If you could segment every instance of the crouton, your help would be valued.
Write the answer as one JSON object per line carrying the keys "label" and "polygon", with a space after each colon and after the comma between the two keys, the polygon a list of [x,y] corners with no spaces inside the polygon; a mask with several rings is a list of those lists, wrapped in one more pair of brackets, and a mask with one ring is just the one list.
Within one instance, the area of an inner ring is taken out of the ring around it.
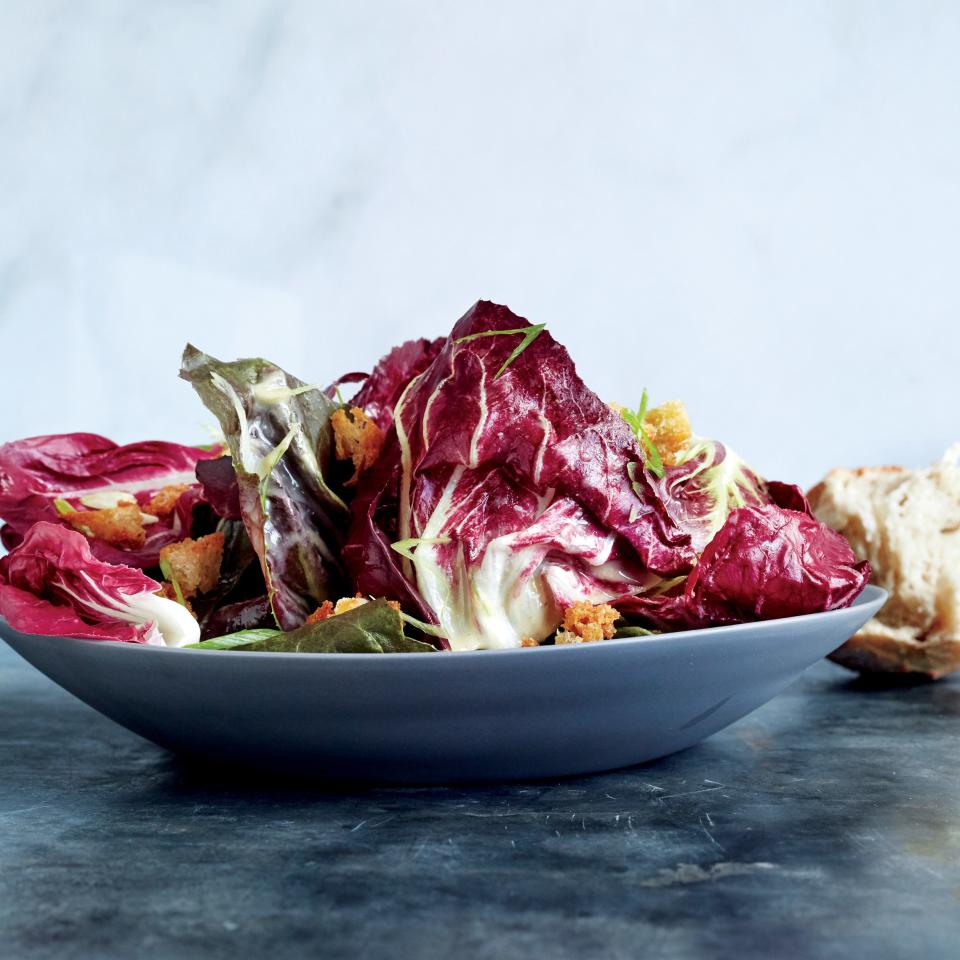
{"label": "crouton", "polygon": [[164,487],[154,494],[144,508],[144,513],[160,518],[166,517],[172,513],[180,496],[189,488],[189,484],[172,484]]}
{"label": "crouton", "polygon": [[664,465],[671,466],[676,465],[680,455],[686,448],[692,438],[692,428],[685,406],[681,401],[673,400],[665,403],[646,412],[643,423],[648,436],[656,448]]}
{"label": "crouton", "polygon": [[358,407],[351,407],[347,410],[340,408],[332,415],[331,420],[335,438],[335,454],[338,459],[353,461],[354,473],[344,485],[351,486],[356,484],[360,476],[376,462],[382,450],[385,437],[384,431]]}
{"label": "crouton", "polygon": [[161,568],[168,579],[177,583],[183,596],[187,598],[212,590],[218,583],[224,547],[224,533],[216,532],[195,540],[188,538],[164,547],[160,552]]}
{"label": "crouton", "polygon": [[[324,601],[316,610],[307,617],[305,623],[309,624],[322,621],[356,608],[370,602],[359,593],[352,597],[339,599],[335,604],[328,600]],[[396,601],[387,601],[388,605],[393,609],[400,611],[400,604]]]}
{"label": "crouton", "polygon": [[146,537],[142,513],[137,505],[124,503],[119,506],[97,510],[75,510],[61,514],[63,520],[88,537],[102,540],[117,547],[138,548],[144,545]]}
{"label": "crouton", "polygon": [[324,621],[334,615],[334,605],[327,599],[309,615],[305,620],[305,624],[311,624]]}
{"label": "crouton", "polygon": [[360,594],[353,597],[339,599],[336,603],[334,609],[334,615],[338,615],[347,612],[365,604],[369,601]]}
{"label": "crouton", "polygon": [[586,642],[593,642],[613,638],[615,631],[614,623],[620,618],[619,612],[608,604],[592,604],[586,601],[580,601],[565,609],[562,630],[558,631],[556,643],[579,642],[568,638],[561,639],[561,633],[571,634]]}

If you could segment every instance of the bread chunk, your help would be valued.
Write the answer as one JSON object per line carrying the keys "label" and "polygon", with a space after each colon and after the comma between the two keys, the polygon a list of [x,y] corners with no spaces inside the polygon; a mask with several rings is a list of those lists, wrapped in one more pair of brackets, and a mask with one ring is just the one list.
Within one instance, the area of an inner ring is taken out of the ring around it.
{"label": "bread chunk", "polygon": [[146,505],[144,509],[147,514],[160,518],[166,517],[172,513],[180,496],[190,488],[188,484],[174,484],[163,487],[154,494]]}
{"label": "bread chunk", "polygon": [[341,408],[335,411],[331,418],[331,423],[334,433],[336,458],[342,460],[351,459],[355,472],[345,483],[346,487],[355,485],[361,475],[377,461],[383,448],[385,433],[361,408],[353,406],[348,409]]}
{"label": "bread chunk", "polygon": [[146,537],[142,513],[136,504],[123,503],[119,506],[97,510],[77,510],[61,514],[62,519],[74,528],[88,537],[102,540],[114,546],[126,548],[139,548],[144,545]]}
{"label": "bread chunk", "polygon": [[587,601],[579,601],[565,609],[562,627],[558,632],[554,643],[563,644],[582,642],[593,642],[613,638],[615,631],[614,623],[620,616],[619,612],[608,604],[592,604]]}
{"label": "bread chunk", "polygon": [[219,581],[224,545],[224,533],[216,532],[195,540],[188,538],[163,547],[160,552],[161,567],[169,580],[175,580],[184,598],[188,598],[212,590]]}
{"label": "bread chunk", "polygon": [[324,621],[335,614],[333,602],[326,600],[305,619],[305,624],[311,624]]}
{"label": "bread chunk", "polygon": [[678,400],[670,400],[648,411],[643,419],[644,427],[651,441],[657,449],[663,463],[668,466],[673,466],[678,463],[680,455],[689,444],[692,438],[692,427],[684,404]]}
{"label": "bread chunk", "polygon": [[810,491],[809,498],[817,518],[846,536],[858,557],[869,561],[873,570],[873,582],[887,590],[891,596],[879,613],[830,658],[859,672],[918,673],[935,679],[960,668],[960,466],[960,445],[956,446],[939,462],[926,469],[912,470],[897,466],[834,470]]}

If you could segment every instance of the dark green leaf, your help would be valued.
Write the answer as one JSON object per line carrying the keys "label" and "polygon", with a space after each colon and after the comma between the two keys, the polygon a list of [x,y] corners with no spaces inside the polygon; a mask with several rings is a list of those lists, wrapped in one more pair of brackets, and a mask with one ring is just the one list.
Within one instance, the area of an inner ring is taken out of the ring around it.
{"label": "dark green leaf", "polygon": [[277,634],[244,647],[244,651],[257,652],[343,653],[436,652],[434,647],[404,636],[401,612],[385,601],[376,599],[351,610],[282,634]]}
{"label": "dark green leaf", "polygon": [[217,417],[228,443],[238,480],[241,509],[250,539],[263,567],[272,609],[281,628],[300,624],[320,602],[345,593],[339,550],[350,512],[327,482],[334,444],[330,416],[339,406],[318,388],[301,382],[275,365],[259,358],[223,363],[188,345],[184,352],[181,376],[192,384],[209,410]]}
{"label": "dark green leaf", "polygon": [[190,645],[186,648],[195,649],[228,650],[248,646],[253,643],[268,639],[281,633],[276,629],[259,628],[240,631]]}

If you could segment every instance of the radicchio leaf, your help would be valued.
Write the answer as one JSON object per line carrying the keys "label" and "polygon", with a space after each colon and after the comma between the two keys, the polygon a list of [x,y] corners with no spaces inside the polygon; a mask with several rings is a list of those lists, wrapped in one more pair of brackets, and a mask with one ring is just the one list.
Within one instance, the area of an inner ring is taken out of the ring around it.
{"label": "radicchio leaf", "polygon": [[[504,307],[481,300],[460,320],[431,365],[408,385],[394,406],[396,419],[377,467],[363,478],[353,509],[354,521],[344,554],[361,592],[399,599],[407,610],[411,593],[455,649],[518,645],[526,636],[540,641],[555,630],[564,606],[579,600],[598,602],[638,590],[653,580],[688,570],[694,559],[689,540],[668,515],[647,473],[641,468],[628,477],[628,463],[642,464],[644,458],[628,425],[582,383],[567,352],[546,333],[526,340],[528,348],[517,353],[520,336],[497,332],[529,329],[525,321]],[[412,542],[412,562],[390,548],[397,541]]]}
{"label": "radicchio leaf", "polygon": [[13,527],[8,524],[3,524],[0,528],[0,545],[7,551],[11,550],[22,541],[22,536],[15,531]]}
{"label": "radicchio leaf", "polygon": [[196,477],[201,486],[203,500],[211,506],[217,515],[226,520],[240,520],[242,517],[238,481],[231,456],[223,456],[219,458],[197,462]]}
{"label": "radicchio leaf", "polygon": [[95,557],[87,540],[82,534],[59,525],[41,521],[31,527],[20,544],[0,560],[0,613],[15,630],[35,634],[175,646],[182,646],[196,642],[201,634],[199,626],[184,606],[155,594],[160,585],[140,571],[130,567],[105,563]]}
{"label": "radicchio leaf", "polygon": [[409,382],[425,370],[437,356],[445,343],[444,337],[433,340],[422,338],[406,342],[396,347],[380,360],[350,403],[361,408],[383,430],[387,430],[393,421],[393,411],[397,401]]}
{"label": "radicchio leaf", "polygon": [[275,626],[275,622],[268,598],[265,594],[245,600],[214,607],[202,623],[201,638],[205,640],[236,632]]}
{"label": "radicchio leaf", "polygon": [[762,505],[772,501],[765,481],[731,450],[719,442],[708,440],[696,440],[683,452],[678,465],[665,467],[665,475],[658,485],[669,512],[680,528],[690,535],[694,551],[698,556],[724,524],[732,510],[749,505]]}
{"label": "radicchio leaf", "polygon": [[735,509],[705,549],[693,571],[677,589],[658,595],[636,596],[615,603],[626,618],[661,629],[685,629],[794,616],[848,606],[859,594],[870,578],[870,564],[858,562],[846,539],[814,518],[809,511],[791,508],[806,503],[798,489],[789,485],[771,482],[767,489],[787,506],[772,503]]}
{"label": "radicchio leaf", "polygon": [[188,345],[184,352],[181,375],[193,385],[207,407],[218,419],[229,446],[238,482],[241,513],[251,541],[259,557],[276,621],[284,629],[296,628],[325,599],[342,595],[344,581],[340,561],[340,546],[349,515],[347,506],[326,482],[334,446],[330,417],[338,406],[319,389],[305,384],[262,358],[221,362]]}
{"label": "radicchio leaf", "polygon": [[339,388],[344,385],[364,382],[370,375],[364,372],[357,371],[353,371],[341,375],[334,381],[325,388],[324,392],[329,398],[338,400],[338,402],[342,402]]}
{"label": "radicchio leaf", "polygon": [[61,508],[86,509],[82,499],[94,504],[99,498],[128,494],[143,508],[162,487],[185,484],[188,489],[180,496],[172,512],[145,526],[146,540],[142,547],[125,548],[91,537],[90,546],[94,555],[103,561],[146,568],[157,565],[161,548],[192,534],[193,509],[200,495],[194,472],[198,464],[221,453],[220,449],[210,450],[159,441],[147,441],[121,446],[97,434],[73,433],[29,438],[0,445],[0,519],[7,521],[3,541],[8,547],[24,536],[34,522],[42,521],[66,525],[55,501],[61,501]]}

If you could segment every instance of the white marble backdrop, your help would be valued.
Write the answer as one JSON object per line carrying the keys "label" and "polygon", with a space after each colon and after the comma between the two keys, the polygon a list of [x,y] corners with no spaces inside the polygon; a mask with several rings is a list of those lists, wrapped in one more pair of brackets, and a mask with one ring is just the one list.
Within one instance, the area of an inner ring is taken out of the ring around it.
{"label": "white marble backdrop", "polygon": [[960,435],[960,5],[950,2],[580,2],[389,3],[6,0],[0,5],[0,438],[83,428],[126,440],[149,437],[204,439],[207,416],[175,371],[186,339],[218,355],[266,354],[312,382],[371,364],[392,342],[444,331],[479,296],[505,302],[570,346],[584,376],[604,397],[635,403],[644,384],[655,400],[683,397],[700,432],[726,439],[763,472],[807,483],[835,464],[927,461]]}

